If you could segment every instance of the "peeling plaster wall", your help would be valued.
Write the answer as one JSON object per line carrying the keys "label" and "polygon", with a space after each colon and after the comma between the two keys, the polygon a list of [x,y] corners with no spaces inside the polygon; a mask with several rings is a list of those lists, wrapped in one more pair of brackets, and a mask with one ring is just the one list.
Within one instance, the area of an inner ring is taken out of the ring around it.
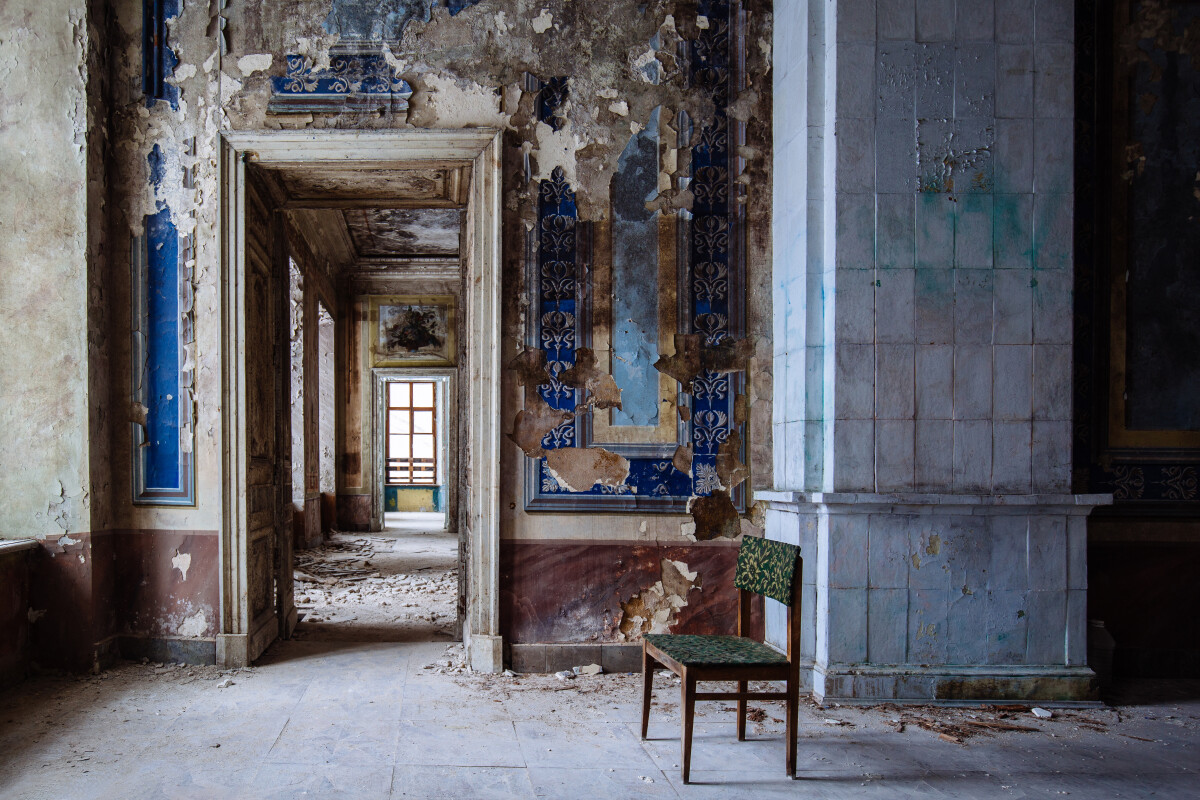
{"label": "peeling plaster wall", "polygon": [[4,164],[6,183],[18,191],[4,192],[0,206],[0,330],[0,449],[9,460],[0,477],[0,538],[46,536],[93,529],[90,435],[92,425],[88,326],[89,292],[89,163],[91,138],[103,130],[102,124],[89,134],[88,82],[93,30],[87,24],[85,2],[12,2],[0,7],[0,163]]}
{"label": "peeling plaster wall", "polygon": [[[331,0],[237,3],[224,7],[185,2],[178,18],[168,22],[168,44],[180,61],[170,82],[179,88],[178,107],[160,101],[147,108],[139,91],[141,3],[125,0],[113,4],[111,59],[113,164],[107,228],[111,253],[127,254],[131,234],[159,200],[176,209],[180,233],[194,236],[196,464],[198,502],[194,508],[134,507],[127,499],[131,465],[128,426],[120,419],[111,432],[114,526],[132,530],[211,530],[220,528],[221,490],[219,252],[216,156],[220,129],[454,127],[486,125],[504,128],[502,364],[511,363],[524,341],[526,326],[525,236],[535,217],[536,182],[560,165],[577,194],[581,219],[601,222],[607,213],[612,175],[631,132],[647,123],[654,109],[686,110],[698,121],[712,115],[711,100],[682,81],[674,53],[681,39],[694,36],[698,23],[694,6],[685,2],[535,3],[524,0],[484,0],[452,16],[439,5],[427,21],[413,20],[383,56],[414,89],[407,109],[276,114],[268,111],[272,80],[286,73],[288,54],[306,55],[317,66],[327,65],[337,37],[326,30]],[[766,3],[747,3],[747,70],[752,90],[735,99],[730,111],[748,124],[742,181],[747,185],[746,328],[758,355],[747,385],[749,486],[769,485],[771,397],[770,195],[770,10]],[[521,452],[509,443],[502,445],[501,536],[512,541],[565,536],[582,540],[653,540],[689,548],[688,517],[580,514],[525,514],[522,507]],[[362,310],[339,316],[339,402],[344,411],[338,464],[339,524],[354,525],[369,518],[371,451],[361,432],[370,415],[368,373],[361,360]],[[110,346],[114,377],[110,397],[115,408],[127,406],[129,278],[120,264],[112,268]],[[561,131],[536,122],[535,95],[525,90],[526,71],[543,78],[570,76],[572,100],[564,109]],[[164,180],[155,195],[147,179],[146,155],[156,143],[167,155]],[[507,372],[502,381],[503,420],[511,421],[522,406],[522,390]],[[668,211],[686,203],[668,192],[658,199]],[[690,167],[683,151],[672,166],[681,177]],[[589,630],[602,631],[605,621],[595,616],[585,622]]]}

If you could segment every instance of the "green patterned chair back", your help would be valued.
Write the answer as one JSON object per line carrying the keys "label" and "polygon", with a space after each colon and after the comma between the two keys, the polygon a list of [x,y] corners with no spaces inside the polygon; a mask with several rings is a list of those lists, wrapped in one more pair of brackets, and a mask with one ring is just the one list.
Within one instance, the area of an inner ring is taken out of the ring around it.
{"label": "green patterned chair back", "polygon": [[740,547],[734,581],[737,588],[763,595],[790,605],[793,598],[793,582],[796,576],[796,566],[800,551],[799,547],[782,542],[757,537],[745,536]]}

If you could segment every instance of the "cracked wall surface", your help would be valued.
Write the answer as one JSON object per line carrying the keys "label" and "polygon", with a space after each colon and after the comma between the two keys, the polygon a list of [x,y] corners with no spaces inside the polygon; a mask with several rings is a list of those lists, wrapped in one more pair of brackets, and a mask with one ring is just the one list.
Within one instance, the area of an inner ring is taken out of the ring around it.
{"label": "cracked wall surface", "polygon": [[[122,0],[100,7],[59,1],[0,10],[0,115],[21,114],[0,124],[0,155],[31,194],[57,197],[59,202],[36,209],[11,193],[0,204],[9,228],[0,239],[0,262],[22,268],[0,270],[0,312],[15,323],[0,330],[0,442],[6,452],[31,454],[0,478],[6,502],[0,513],[0,537],[104,533],[98,541],[78,537],[84,573],[67,575],[60,553],[44,562],[95,602],[146,576],[149,594],[121,601],[122,617],[90,621],[87,647],[116,630],[133,637],[210,641],[220,623],[209,592],[219,568],[215,551],[192,550],[186,573],[172,565],[174,531],[208,536],[222,524],[222,358],[218,157],[221,130],[499,127],[504,131],[502,364],[509,364],[523,352],[528,302],[524,238],[536,220],[537,184],[559,168],[575,192],[581,222],[609,223],[613,181],[628,145],[670,132],[680,111],[702,126],[715,113],[710,95],[687,80],[678,54],[710,24],[689,2],[537,3],[521,0],[399,4],[410,10],[382,25],[376,6],[344,0],[165,4],[162,100],[147,102],[142,79],[142,3]],[[135,466],[130,432],[153,407],[131,398],[133,285],[128,255],[147,218],[165,208],[187,245],[181,267],[192,315],[182,359],[191,370],[187,409],[198,499],[190,506],[135,505],[129,497]],[[770,368],[770,341],[770,163],[770,6],[755,1],[744,5],[748,87],[731,100],[730,113],[747,122],[747,146],[738,151],[738,183],[750,187],[746,197],[746,349],[745,460],[752,485],[770,483]],[[562,537],[587,541],[671,542],[689,546],[687,514],[653,519],[610,513],[529,514],[522,510],[521,449],[502,445],[501,536],[506,542]],[[694,202],[691,192],[677,188],[690,169],[689,143],[663,149],[657,171],[630,189],[625,220],[674,219]],[[371,444],[351,436],[366,417],[365,374],[351,367],[339,392],[345,414],[337,491],[367,491]],[[321,82],[347,60],[386,71],[386,87],[341,90],[322,83],[323,100],[275,103],[281,81]],[[625,479],[622,455],[601,451],[557,455],[556,479],[566,486],[619,486]],[[596,352],[567,376],[594,409],[618,409],[622,398],[607,353]],[[547,124],[529,78],[566,78],[567,98]],[[660,381],[644,345],[653,335],[628,328],[637,362],[629,380]],[[516,370],[503,370],[502,417],[511,423],[525,406]],[[157,554],[127,566],[115,541],[122,535]],[[629,404],[637,420],[652,420],[655,386]],[[350,303],[340,344],[357,354],[355,306]],[[85,380],[33,382],[6,378],[33,374],[85,376]],[[655,306],[631,299],[615,307],[640,317]],[[66,607],[50,606],[37,624],[58,625]],[[656,409],[672,423],[688,413],[671,402]],[[365,62],[363,37],[388,40]],[[608,617],[591,615],[584,628],[601,632]],[[637,192],[645,191],[645,212],[636,209]]]}
{"label": "cracked wall surface", "polygon": [[[0,344],[0,449],[12,459],[0,478],[0,538],[18,538],[92,529],[91,447],[104,449],[100,442],[88,443],[93,420],[88,404],[96,400],[89,385],[90,345],[88,310],[93,303],[89,281],[89,180],[94,177],[96,151],[91,146],[102,125],[89,132],[89,51],[95,31],[88,25],[86,3],[59,1],[30,6],[6,4],[0,13],[0,156],[9,184],[22,189],[0,197],[0,217],[6,221],[0,239]],[[54,197],[56,202],[43,205],[30,202],[35,197]]]}

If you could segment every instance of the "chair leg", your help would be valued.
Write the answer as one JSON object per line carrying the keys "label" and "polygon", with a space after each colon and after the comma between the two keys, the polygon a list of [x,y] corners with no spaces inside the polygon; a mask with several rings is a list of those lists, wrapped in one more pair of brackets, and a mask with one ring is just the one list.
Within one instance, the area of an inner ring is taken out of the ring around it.
{"label": "chair leg", "polygon": [[653,679],[656,663],[654,659],[650,657],[643,646],[643,698],[641,724],[641,737],[644,741],[647,737],[649,716],[652,697]]}
{"label": "chair leg", "polygon": [[794,673],[787,678],[786,689],[786,769],[789,777],[795,778],[797,769],[797,747],[798,697],[799,679]]}
{"label": "chair leg", "polygon": [[692,747],[692,741],[696,687],[695,676],[689,675],[686,668],[682,676],[681,689],[681,710],[683,731],[682,742],[682,779],[684,784],[688,784],[690,780],[690,762]]}
{"label": "chair leg", "polygon": [[[747,699],[743,696],[738,698],[737,703],[737,737],[738,741],[744,741],[746,737]],[[748,681],[737,681],[737,692],[741,695],[745,695],[747,691]]]}

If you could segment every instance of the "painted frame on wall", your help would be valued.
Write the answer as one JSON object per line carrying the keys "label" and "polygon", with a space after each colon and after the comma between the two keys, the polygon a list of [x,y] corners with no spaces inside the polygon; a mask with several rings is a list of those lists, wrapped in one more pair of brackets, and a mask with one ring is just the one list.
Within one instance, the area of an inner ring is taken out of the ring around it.
{"label": "painted frame on wall", "polygon": [[1076,120],[1074,187],[1074,425],[1072,435],[1073,490],[1112,493],[1117,505],[1191,506],[1200,500],[1200,433],[1187,430],[1133,428],[1128,411],[1128,349],[1131,326],[1138,324],[1129,315],[1129,249],[1129,201],[1124,173],[1137,168],[1128,161],[1129,113],[1136,105],[1128,70],[1118,63],[1118,37],[1132,5],[1126,0],[1113,4],[1079,0],[1076,11]]}
{"label": "painted frame on wall", "polygon": [[456,343],[456,298],[451,295],[370,295],[369,299],[368,328],[372,337],[371,354],[371,367],[451,366],[455,365]]}
{"label": "painted frame on wall", "polygon": [[[681,113],[674,122],[682,140],[691,143],[691,174],[675,187],[690,190],[695,198],[691,211],[678,211],[677,236],[669,257],[660,261],[659,288],[664,264],[675,273],[678,289],[675,333],[699,335],[705,347],[723,344],[745,335],[744,280],[745,244],[743,185],[735,181],[744,164],[737,150],[745,141],[745,125],[728,114],[729,97],[745,88],[744,53],[745,12],[738,0],[701,0],[698,9],[711,23],[684,47],[689,81],[713,100],[713,123],[694,131],[694,123]],[[704,371],[686,386],[675,383],[676,406],[687,409],[676,423],[674,441],[611,442],[614,426],[595,423],[596,410],[585,411],[551,431],[542,441],[543,449],[601,446],[628,459],[631,469],[624,485],[597,484],[585,491],[570,491],[548,470],[546,458],[525,458],[524,510],[686,513],[691,498],[707,496],[722,488],[716,467],[717,451],[735,431],[740,433],[739,459],[746,459],[745,422],[736,419],[735,402],[745,385],[745,373]],[[526,258],[531,310],[526,347],[544,350],[549,382],[538,387],[539,395],[553,409],[573,412],[583,399],[583,392],[564,385],[557,375],[575,365],[576,348],[593,346],[593,298],[600,287],[593,258],[615,249],[604,225],[580,222],[574,192],[560,168],[538,186],[538,225],[528,238]],[[559,112],[569,93],[569,81],[559,77],[539,82],[538,119],[557,130],[564,124]],[[691,474],[676,469],[671,456],[677,446],[693,447]],[[740,482],[729,495],[739,512],[746,508],[746,485]],[[657,239],[661,258],[664,234],[671,221],[662,219]],[[670,318],[659,305],[659,325]],[[601,248],[592,247],[599,236]]]}
{"label": "painted frame on wall", "polygon": [[135,505],[196,506],[194,447],[194,367],[190,352],[194,339],[191,274],[191,237],[179,237],[168,208],[153,215],[145,218],[145,235],[132,238],[131,247],[131,405],[134,417],[131,426],[132,454],[132,500]]}

